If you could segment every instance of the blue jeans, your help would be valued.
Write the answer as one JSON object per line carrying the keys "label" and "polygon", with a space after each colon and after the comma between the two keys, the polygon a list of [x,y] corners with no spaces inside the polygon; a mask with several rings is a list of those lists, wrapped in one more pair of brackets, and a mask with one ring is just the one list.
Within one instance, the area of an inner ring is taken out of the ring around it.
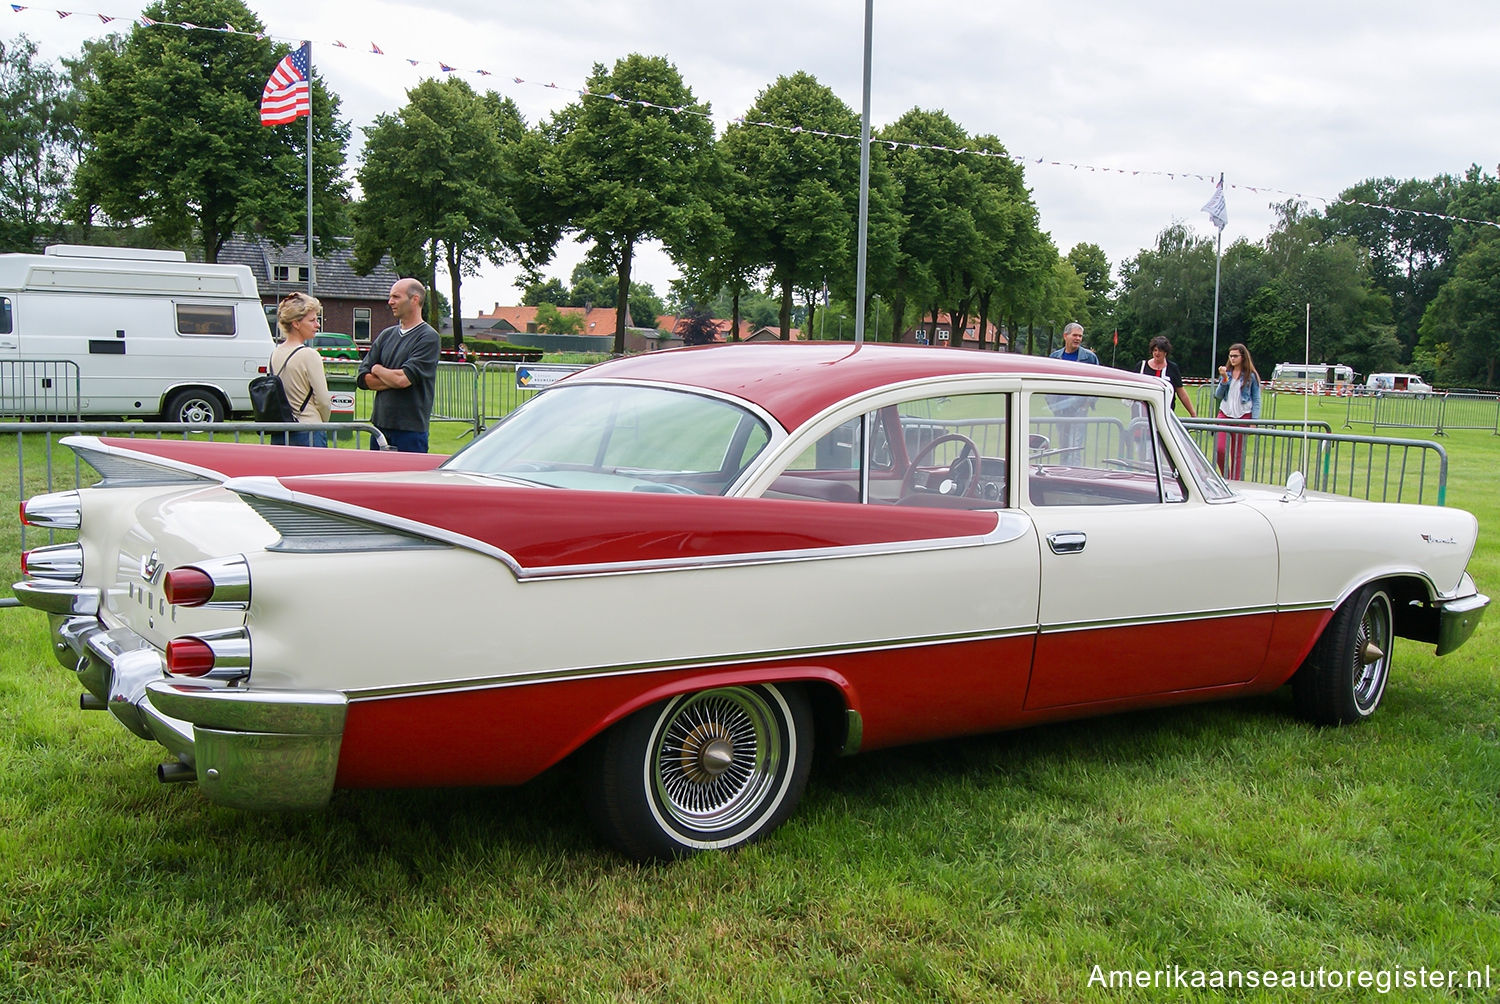
{"label": "blue jeans", "polygon": [[[428,453],[428,432],[424,430],[420,431],[388,429],[380,429],[388,444],[399,452],[422,453]],[[378,441],[372,437],[370,449],[379,449]]]}
{"label": "blue jeans", "polygon": [[269,442],[275,445],[286,445],[325,448],[327,444],[327,433],[324,429],[304,432],[293,431],[286,433],[273,432],[269,434]]}

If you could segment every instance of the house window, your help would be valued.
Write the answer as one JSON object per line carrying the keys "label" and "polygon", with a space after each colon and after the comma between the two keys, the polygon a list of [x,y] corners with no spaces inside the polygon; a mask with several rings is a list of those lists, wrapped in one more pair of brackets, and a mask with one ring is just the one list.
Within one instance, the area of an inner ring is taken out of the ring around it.
{"label": "house window", "polygon": [[950,334],[948,329],[938,329],[937,334],[938,341],[943,342],[949,341]]}
{"label": "house window", "polygon": [[353,311],[353,338],[358,342],[368,342],[371,338],[371,309],[355,307]]}
{"label": "house window", "polygon": [[301,265],[277,265],[272,267],[273,280],[279,283],[287,283],[306,284],[308,280],[308,267]]}

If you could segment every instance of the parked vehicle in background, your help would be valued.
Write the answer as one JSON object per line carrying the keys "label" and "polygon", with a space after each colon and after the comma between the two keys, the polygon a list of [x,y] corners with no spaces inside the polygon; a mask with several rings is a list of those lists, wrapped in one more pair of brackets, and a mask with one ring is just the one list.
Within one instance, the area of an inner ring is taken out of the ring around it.
{"label": "parked vehicle in background", "polygon": [[[247,809],[317,808],[339,787],[519,784],[571,758],[599,829],[628,855],[648,859],[745,845],[771,832],[796,806],[818,748],[844,753],[1126,710],[1267,693],[1290,683],[1296,709],[1320,724],[1356,723],[1375,713],[1391,677],[1398,635],[1449,653],[1467,640],[1488,603],[1466,571],[1478,534],[1474,516],[1453,508],[1363,501],[1304,492],[1299,471],[1284,490],[1225,484],[1172,413],[1164,381],[1060,360],[948,349],[813,342],[705,346],[617,359],[564,377],[453,457],[158,440],[65,439],[103,478],[95,487],[29,498],[21,516],[31,526],[77,529],[78,541],[28,550],[15,597],[49,615],[55,654],[84,687],[83,707],[108,708],[130,731],[169,750],[161,779],[197,782],[210,800]],[[387,630],[372,630],[369,618],[333,618],[309,597],[365,597],[380,589]]]}
{"label": "parked vehicle in background", "polygon": [[1352,386],[1357,375],[1348,365],[1323,363],[1313,364],[1283,362],[1275,366],[1271,379],[1279,387],[1309,388],[1317,390],[1339,390]]}
{"label": "parked vehicle in background", "polygon": [[0,415],[67,414],[156,418],[176,422],[213,422],[250,409],[248,382],[266,368],[273,345],[253,276],[246,266],[190,263],[180,251],[52,245],[42,254],[0,254],[0,372],[6,384]]}
{"label": "parked vehicle in background", "polygon": [[1410,394],[1424,397],[1434,393],[1434,388],[1418,375],[1403,373],[1376,373],[1370,375],[1366,382],[1366,389],[1375,392],[1388,392]]}
{"label": "parked vehicle in background", "polygon": [[352,337],[343,333],[321,332],[309,340],[308,344],[312,345],[322,357],[329,359],[358,361],[362,358],[363,352]]}

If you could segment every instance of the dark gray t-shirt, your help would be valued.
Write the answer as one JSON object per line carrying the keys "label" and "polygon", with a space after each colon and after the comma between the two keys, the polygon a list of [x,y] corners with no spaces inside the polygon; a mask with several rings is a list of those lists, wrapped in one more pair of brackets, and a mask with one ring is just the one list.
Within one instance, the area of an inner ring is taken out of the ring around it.
{"label": "dark gray t-shirt", "polygon": [[358,386],[365,387],[364,378],[376,364],[403,371],[411,382],[411,387],[383,390],[376,392],[371,421],[377,428],[410,431],[426,431],[433,408],[435,379],[440,351],[440,339],[437,331],[424,321],[403,334],[398,324],[390,326],[379,333],[359,366]]}

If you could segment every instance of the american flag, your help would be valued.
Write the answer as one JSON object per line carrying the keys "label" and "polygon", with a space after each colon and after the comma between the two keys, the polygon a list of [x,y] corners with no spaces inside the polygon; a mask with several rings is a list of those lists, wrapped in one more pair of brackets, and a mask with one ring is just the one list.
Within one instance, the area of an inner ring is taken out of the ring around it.
{"label": "american flag", "polygon": [[310,115],[310,89],[309,80],[311,53],[311,42],[306,42],[282,59],[271,75],[263,91],[261,103],[261,124],[267,126],[289,123],[301,116]]}

